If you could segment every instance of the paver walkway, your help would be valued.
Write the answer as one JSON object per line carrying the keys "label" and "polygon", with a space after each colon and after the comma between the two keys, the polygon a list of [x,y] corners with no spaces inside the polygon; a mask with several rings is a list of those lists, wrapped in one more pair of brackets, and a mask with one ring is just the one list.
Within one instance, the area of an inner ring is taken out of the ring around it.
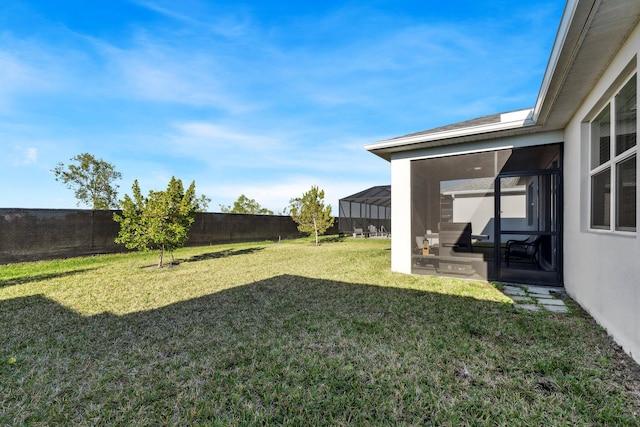
{"label": "paver walkway", "polygon": [[504,294],[510,297],[514,302],[515,307],[531,311],[536,311],[543,309],[551,312],[562,313],[567,313],[569,310],[563,301],[555,296],[564,292],[562,288],[552,288],[536,286],[522,285],[505,285],[504,290]]}

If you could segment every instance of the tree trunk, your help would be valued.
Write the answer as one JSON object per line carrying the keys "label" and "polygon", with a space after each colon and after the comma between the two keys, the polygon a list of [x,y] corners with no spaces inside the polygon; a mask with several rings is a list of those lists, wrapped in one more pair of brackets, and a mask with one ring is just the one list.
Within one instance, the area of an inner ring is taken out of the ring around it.
{"label": "tree trunk", "polygon": [[163,267],[164,249],[164,245],[161,245],[160,249],[160,253],[159,260],[158,268],[162,268]]}
{"label": "tree trunk", "polygon": [[318,239],[318,229],[316,219],[314,215],[313,219],[315,235],[315,246],[319,246]]}

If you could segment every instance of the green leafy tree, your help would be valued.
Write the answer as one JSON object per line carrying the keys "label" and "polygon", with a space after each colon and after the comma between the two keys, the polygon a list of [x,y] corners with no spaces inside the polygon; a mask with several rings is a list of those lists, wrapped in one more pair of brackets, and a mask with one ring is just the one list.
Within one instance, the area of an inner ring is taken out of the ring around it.
{"label": "green leafy tree", "polygon": [[319,190],[317,186],[312,186],[309,192],[304,193],[302,197],[291,199],[290,204],[289,211],[292,218],[298,225],[298,231],[311,235],[315,233],[315,244],[318,245],[318,236],[324,234],[333,224],[334,218],[331,214],[331,205],[325,207],[324,202],[324,190]]}
{"label": "green leafy tree", "polygon": [[185,191],[181,180],[172,177],[165,191],[149,191],[148,196],[144,197],[141,193],[137,179],[132,185],[133,196],[125,195],[122,201],[122,214],[114,214],[114,220],[120,224],[119,234],[115,241],[125,245],[128,249],[143,250],[160,250],[158,268],[163,266],[165,251],[171,252],[185,244],[187,240],[189,230],[195,219],[195,215],[199,208],[199,201],[195,195],[195,181]]}
{"label": "green leafy tree", "polygon": [[63,163],[59,162],[52,171],[54,173],[56,181],[63,182],[70,189],[74,190],[75,196],[78,201],[78,206],[81,203],[85,204],[95,210],[105,210],[118,207],[117,192],[118,186],[114,182],[122,178],[122,174],[116,171],[113,165],[100,159],[97,159],[92,155],[88,153],[82,153],[70,159],[72,163],[70,163],[67,168]]}
{"label": "green leafy tree", "polygon": [[229,206],[220,205],[221,211],[224,213],[250,214],[259,215],[274,215],[273,211],[267,209],[262,207],[255,199],[250,199],[243,194],[234,202],[233,207]]}
{"label": "green leafy tree", "polygon": [[203,194],[196,200],[197,204],[197,212],[206,212],[208,207],[211,200],[210,198]]}

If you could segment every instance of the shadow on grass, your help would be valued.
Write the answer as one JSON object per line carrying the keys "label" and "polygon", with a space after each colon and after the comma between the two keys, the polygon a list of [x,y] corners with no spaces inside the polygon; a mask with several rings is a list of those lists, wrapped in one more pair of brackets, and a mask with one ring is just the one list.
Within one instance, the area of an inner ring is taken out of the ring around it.
{"label": "shadow on grass", "polygon": [[[90,419],[92,424],[137,425],[169,424],[174,425],[283,425],[378,425],[382,424],[435,425],[474,425],[490,419],[496,425],[554,425],[561,424],[632,425],[636,408],[633,395],[639,384],[621,384],[616,369],[628,374],[632,363],[611,344],[605,332],[586,317],[522,312],[506,304],[410,289],[374,286],[283,275],[152,310],[119,316],[108,313],[85,317],[39,295],[0,301],[3,343],[0,353],[0,396],[4,396],[0,424],[26,425],[47,420],[52,424],[71,424]],[[224,251],[208,257],[231,256]],[[11,357],[17,358],[11,365],[4,361]]]}
{"label": "shadow on grass", "polygon": [[334,235],[331,236],[319,237],[319,243],[333,243],[342,242],[346,241],[346,236]]}
{"label": "shadow on grass", "polygon": [[84,268],[86,269],[81,269],[57,273],[52,273],[30,276],[18,277],[6,280],[0,280],[0,288],[3,288],[18,285],[42,281],[66,277],[84,273],[92,270],[96,270],[96,268]]}
{"label": "shadow on grass", "polygon": [[193,256],[187,259],[181,260],[179,259],[175,262],[195,262],[208,260],[213,259],[227,258],[228,257],[242,255],[247,255],[252,254],[264,250],[264,247],[254,247],[250,248],[235,250],[226,250],[201,254]]}

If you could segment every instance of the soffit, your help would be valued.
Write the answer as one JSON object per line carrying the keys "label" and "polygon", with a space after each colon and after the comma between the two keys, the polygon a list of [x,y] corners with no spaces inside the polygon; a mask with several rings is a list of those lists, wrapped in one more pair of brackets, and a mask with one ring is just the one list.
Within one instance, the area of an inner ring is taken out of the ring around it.
{"label": "soffit", "polygon": [[543,125],[545,129],[560,129],[565,127],[612,61],[631,32],[640,21],[640,0],[613,0],[583,1],[578,4],[554,68],[545,78],[550,80],[545,94],[538,99],[535,120],[538,125]]}

